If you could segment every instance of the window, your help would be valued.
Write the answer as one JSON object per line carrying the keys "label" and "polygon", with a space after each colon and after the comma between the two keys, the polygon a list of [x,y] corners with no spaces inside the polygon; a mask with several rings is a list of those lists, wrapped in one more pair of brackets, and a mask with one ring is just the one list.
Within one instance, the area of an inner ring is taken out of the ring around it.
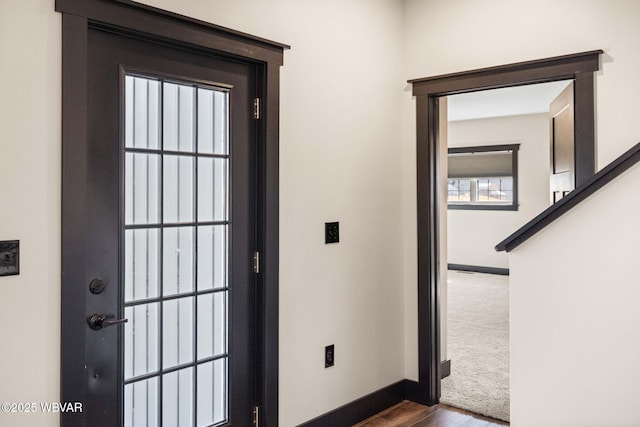
{"label": "window", "polygon": [[517,154],[520,144],[504,145],[451,148],[448,151],[448,183],[447,200],[449,209],[490,210],[517,210],[518,206],[517,197]]}

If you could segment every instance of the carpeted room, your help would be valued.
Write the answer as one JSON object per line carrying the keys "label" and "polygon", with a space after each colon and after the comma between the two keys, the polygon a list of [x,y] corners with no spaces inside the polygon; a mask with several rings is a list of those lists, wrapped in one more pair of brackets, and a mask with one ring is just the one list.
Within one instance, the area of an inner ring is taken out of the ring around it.
{"label": "carpeted room", "polygon": [[448,276],[448,356],[451,361],[451,374],[442,380],[442,393],[441,402],[476,413],[509,422],[509,281],[508,276],[482,273],[450,270]]}

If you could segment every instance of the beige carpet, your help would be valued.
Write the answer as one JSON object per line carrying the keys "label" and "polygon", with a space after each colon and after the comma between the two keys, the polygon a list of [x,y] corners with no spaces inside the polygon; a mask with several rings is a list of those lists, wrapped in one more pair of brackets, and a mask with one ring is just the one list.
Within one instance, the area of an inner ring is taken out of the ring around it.
{"label": "beige carpet", "polygon": [[508,276],[452,271],[448,273],[448,357],[451,361],[451,375],[443,380],[441,402],[500,420],[509,421],[509,297]]}

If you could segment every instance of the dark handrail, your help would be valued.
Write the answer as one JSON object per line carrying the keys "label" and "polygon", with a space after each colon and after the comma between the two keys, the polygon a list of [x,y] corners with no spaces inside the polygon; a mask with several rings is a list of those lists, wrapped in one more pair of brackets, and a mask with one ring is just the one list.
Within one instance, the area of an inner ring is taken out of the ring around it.
{"label": "dark handrail", "polygon": [[640,143],[638,143],[624,153],[581,185],[577,187],[562,199],[545,210],[501,242],[495,247],[496,251],[511,251],[534,235],[568,211],[624,172],[640,160]]}

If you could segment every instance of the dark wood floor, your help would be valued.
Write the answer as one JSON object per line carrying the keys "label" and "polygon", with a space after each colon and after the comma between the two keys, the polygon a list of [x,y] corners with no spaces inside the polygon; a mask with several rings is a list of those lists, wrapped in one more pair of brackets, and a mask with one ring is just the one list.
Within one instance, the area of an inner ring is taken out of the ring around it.
{"label": "dark wood floor", "polygon": [[488,418],[449,406],[441,404],[430,407],[425,406],[409,401],[404,401],[362,422],[355,425],[354,427],[495,427],[508,426],[508,423]]}

